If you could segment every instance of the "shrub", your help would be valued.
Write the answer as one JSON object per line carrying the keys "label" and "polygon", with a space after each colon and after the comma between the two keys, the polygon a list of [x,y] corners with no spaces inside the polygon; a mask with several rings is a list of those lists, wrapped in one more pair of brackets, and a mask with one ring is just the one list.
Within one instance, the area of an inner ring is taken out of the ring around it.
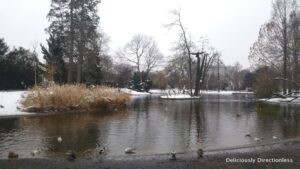
{"label": "shrub", "polygon": [[278,91],[278,84],[273,83],[273,81],[270,77],[270,76],[267,72],[261,71],[263,72],[259,72],[254,85],[254,90],[256,97],[261,98],[266,98],[271,96],[274,92]]}

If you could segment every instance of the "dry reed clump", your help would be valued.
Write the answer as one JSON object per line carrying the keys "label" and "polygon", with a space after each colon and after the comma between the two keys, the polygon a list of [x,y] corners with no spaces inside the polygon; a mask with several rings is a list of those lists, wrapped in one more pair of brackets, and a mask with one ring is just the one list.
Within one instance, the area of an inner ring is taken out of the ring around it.
{"label": "dry reed clump", "polygon": [[23,107],[23,111],[31,112],[54,111],[79,110],[77,111],[84,110],[107,109],[113,109],[123,107],[125,106],[125,104],[129,97],[127,94],[116,89],[102,86],[97,86],[93,88],[88,88],[84,85],[57,85],[55,84],[45,88],[37,86],[31,89],[22,96],[21,104]]}

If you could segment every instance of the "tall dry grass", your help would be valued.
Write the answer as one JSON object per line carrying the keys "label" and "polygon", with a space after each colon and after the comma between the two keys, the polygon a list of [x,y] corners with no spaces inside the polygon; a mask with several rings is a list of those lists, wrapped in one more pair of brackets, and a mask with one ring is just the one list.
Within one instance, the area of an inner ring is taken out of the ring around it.
{"label": "tall dry grass", "polygon": [[58,85],[54,84],[46,88],[36,86],[31,89],[24,94],[20,102],[23,107],[23,111],[51,111],[82,110],[86,110],[105,109],[107,108],[112,109],[116,108],[123,107],[129,98],[128,94],[127,94],[116,89],[102,86],[97,86],[94,88],[88,88],[84,85]]}

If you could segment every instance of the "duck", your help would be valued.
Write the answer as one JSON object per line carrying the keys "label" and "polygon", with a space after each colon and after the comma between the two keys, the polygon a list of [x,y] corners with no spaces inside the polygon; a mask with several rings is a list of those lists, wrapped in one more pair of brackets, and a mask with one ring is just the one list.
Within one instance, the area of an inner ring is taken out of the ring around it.
{"label": "duck", "polygon": [[0,105],[0,108],[4,108],[4,106],[2,105]]}
{"label": "duck", "polygon": [[241,116],[238,112],[236,115],[236,117],[240,117]]}
{"label": "duck", "polygon": [[253,139],[256,141],[261,141],[263,139],[256,137]]}
{"label": "duck", "polygon": [[271,137],[274,139],[272,140],[275,140],[279,138],[276,136]]}
{"label": "duck", "polygon": [[40,150],[36,150],[38,149],[34,150],[31,152],[31,155],[34,156],[40,153]]}
{"label": "duck", "polygon": [[60,144],[62,141],[62,137],[60,135],[57,139],[57,140]]}
{"label": "duck", "polygon": [[104,154],[106,148],[104,147],[100,149],[99,152],[100,156],[102,154]]}
{"label": "duck", "polygon": [[8,158],[11,159],[16,159],[20,156],[18,154],[12,151],[11,150],[8,154]]}
{"label": "duck", "polygon": [[176,160],[176,153],[177,152],[173,151],[169,154],[171,155],[171,160]]}
{"label": "duck", "polygon": [[203,156],[203,149],[199,148],[197,151],[198,158],[202,158]]}
{"label": "duck", "polygon": [[135,148],[128,147],[126,148],[125,148],[124,152],[125,150],[125,154],[134,154],[135,152]]}
{"label": "duck", "polygon": [[248,133],[244,136],[247,137],[251,137],[251,135],[252,134]]}
{"label": "duck", "polygon": [[66,156],[67,160],[72,161],[76,159],[76,155],[74,151],[70,150],[66,153],[67,158]]}

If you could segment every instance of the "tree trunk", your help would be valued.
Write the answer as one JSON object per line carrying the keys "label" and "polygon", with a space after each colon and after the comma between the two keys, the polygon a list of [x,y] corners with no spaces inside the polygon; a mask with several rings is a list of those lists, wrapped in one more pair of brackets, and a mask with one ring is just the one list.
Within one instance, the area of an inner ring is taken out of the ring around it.
{"label": "tree trunk", "polygon": [[[286,9],[287,11],[286,1],[284,1],[284,10],[283,27],[283,78],[286,79],[287,79],[287,60],[288,62],[287,49],[287,22]],[[286,94],[286,90],[288,85],[288,81],[284,81],[283,84],[283,94]]]}
{"label": "tree trunk", "polygon": [[[298,43],[299,38],[298,37],[299,32],[298,30],[299,22],[295,12],[293,17],[294,17],[293,23],[292,27],[293,26],[293,55],[294,69],[292,70],[293,72],[293,78],[292,80],[298,83],[299,81],[299,70],[298,65],[299,59],[297,58],[299,58],[298,54],[299,50]],[[298,87],[294,88],[298,91],[299,89]]]}
{"label": "tree trunk", "polygon": [[69,57],[68,70],[67,79],[67,83],[71,83],[73,79],[72,78],[73,61],[74,49],[74,11],[73,0],[71,0],[70,5],[70,39],[69,54],[68,59]]}
{"label": "tree trunk", "polygon": [[198,96],[199,95],[199,91],[200,83],[199,85],[200,81],[200,53],[198,52],[197,54],[196,52],[197,64],[196,76],[195,83],[195,87],[194,96]]}
{"label": "tree trunk", "polygon": [[220,56],[218,56],[218,72],[217,76],[218,80],[218,92],[220,92]]}
{"label": "tree trunk", "polygon": [[200,68],[200,73],[199,77],[200,75],[200,80],[202,80],[201,85],[200,83],[200,88],[203,88],[202,84],[204,84],[205,76],[205,63],[208,55],[206,52],[203,56],[202,62]]}
{"label": "tree trunk", "polygon": [[77,77],[76,79],[77,83],[81,83],[82,75],[82,71],[83,59],[85,52],[85,37],[84,33],[85,23],[84,14],[85,16],[84,9],[85,11],[84,7],[85,1],[83,0],[81,5],[81,14],[80,19],[81,17],[80,22],[81,20],[80,25],[80,36],[79,53],[79,57],[77,63]]}

